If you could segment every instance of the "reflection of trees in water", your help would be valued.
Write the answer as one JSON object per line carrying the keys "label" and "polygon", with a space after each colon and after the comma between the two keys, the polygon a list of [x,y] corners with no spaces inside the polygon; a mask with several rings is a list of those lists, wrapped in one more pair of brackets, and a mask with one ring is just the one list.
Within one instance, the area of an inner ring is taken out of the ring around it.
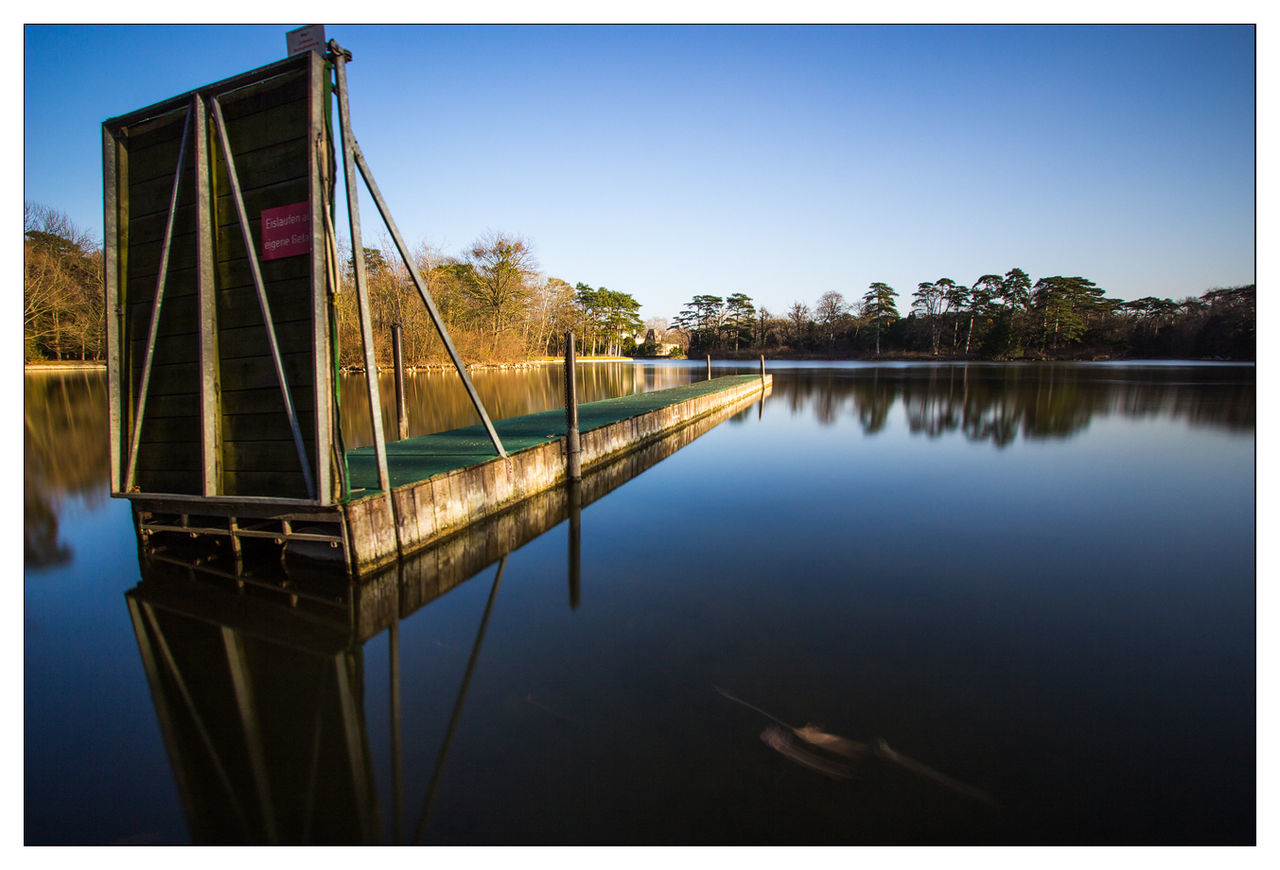
{"label": "reflection of trees in water", "polygon": [[823,425],[831,425],[836,422],[841,401],[834,391],[821,391],[814,398],[812,402],[815,416],[818,422]]}
{"label": "reflection of trees in water", "polygon": [[1256,414],[1255,385],[1251,372],[1247,383],[1228,376],[1197,383],[1181,382],[1174,378],[1148,385],[1120,384],[1115,391],[1115,408],[1127,416],[1152,418],[1165,414],[1201,426],[1251,430],[1255,427]]}
{"label": "reflection of trees in water", "polygon": [[990,401],[984,402],[982,397],[976,396],[971,400],[966,400],[964,412],[962,416],[962,426],[965,437],[971,441],[990,441],[998,447],[1003,447],[1015,441],[1022,424],[1022,410],[1011,394],[1001,393],[990,397]]}
{"label": "reflection of trees in water", "polygon": [[887,374],[883,379],[879,370],[873,370],[870,382],[862,395],[862,401],[854,400],[854,404],[857,409],[857,415],[866,433],[875,434],[883,429],[887,421],[889,412],[896,400],[896,392],[891,378]]}
{"label": "reflection of trees in water", "polygon": [[775,380],[775,396],[786,403],[793,414],[810,414],[822,425],[833,425],[846,405],[868,435],[884,428],[893,405],[901,399],[909,431],[933,438],[957,431],[970,441],[988,441],[1003,448],[1021,436],[1029,439],[1068,438],[1088,427],[1095,415],[1119,414],[1128,417],[1166,417],[1199,425],[1252,431],[1255,419],[1255,392],[1252,368],[1109,368],[1066,365],[945,365],[787,371]]}
{"label": "reflection of trees in water", "polygon": [[929,367],[903,380],[902,391],[909,430],[933,438],[959,430],[970,441],[990,441],[999,447],[1012,443],[1019,435],[1032,439],[1070,436],[1087,427],[1091,418],[1105,403],[1105,393],[1091,390],[1076,377],[1049,365],[1030,368],[975,369],[966,366]]}
{"label": "reflection of trees in water", "polygon": [[[564,407],[564,368],[559,365],[545,365],[519,369],[481,369],[470,374],[489,416],[496,420]],[[406,378],[406,395],[411,437],[479,423],[479,419],[455,370],[411,372]],[[679,367],[646,369],[630,364],[608,364],[590,363],[577,366],[577,389],[580,403],[687,384],[698,377],[697,369]],[[367,386],[363,375],[349,375],[342,378],[342,433],[347,449],[373,443],[368,413]],[[394,389],[392,374],[385,373],[379,376],[379,390],[383,413],[384,431],[395,433]]]}
{"label": "reflection of trees in water", "polygon": [[69,561],[72,552],[58,540],[60,505],[68,494],[99,504],[105,500],[109,461],[106,373],[94,371],[67,373],[33,373],[24,377],[24,561],[28,567],[46,566]]}
{"label": "reflection of trees in water", "polygon": [[29,567],[40,567],[60,564],[70,560],[71,550],[60,542],[58,538],[59,527],[58,516],[52,505],[43,500],[29,487],[24,490],[24,563]]}
{"label": "reflection of trees in water", "polygon": [[960,394],[957,393],[956,374],[954,368],[941,369],[933,367],[925,370],[925,378],[914,378],[905,382],[903,388],[903,398],[909,430],[913,433],[923,433],[934,439],[946,432],[953,431],[959,426],[961,411],[964,405],[964,391],[967,386],[967,378],[961,373]]}
{"label": "reflection of trees in water", "polygon": [[1095,413],[1105,414],[1109,411],[1110,397],[1106,388],[1096,388],[1090,380],[1082,383],[1077,374],[1079,369],[1063,370],[1056,366],[1037,367],[1031,380],[1034,387],[1027,389],[1031,396],[1023,427],[1023,436],[1032,439],[1065,438],[1087,428]]}

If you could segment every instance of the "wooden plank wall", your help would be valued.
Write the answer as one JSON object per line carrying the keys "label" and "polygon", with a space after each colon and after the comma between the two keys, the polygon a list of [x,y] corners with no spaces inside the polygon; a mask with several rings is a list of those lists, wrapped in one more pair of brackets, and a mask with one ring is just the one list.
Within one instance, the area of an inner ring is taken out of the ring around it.
{"label": "wooden plank wall", "polygon": [[[144,420],[139,443],[135,483],[140,490],[197,494],[201,492],[201,456],[199,398],[195,178],[193,150],[189,143],[185,157]],[[122,372],[127,373],[125,438],[131,437],[135,420],[173,181],[186,117],[184,111],[131,127],[124,139],[129,169],[124,199],[128,232],[123,279],[124,320]]]}
{"label": "wooden plank wall", "polygon": [[[307,494],[278,384],[221,149],[214,150],[215,270],[221,390],[221,419],[223,443],[223,490],[224,494],[306,498]],[[301,73],[228,94],[221,102],[256,249],[261,252],[261,210],[310,200],[310,163],[308,77]],[[284,368],[311,467],[316,468],[313,321],[311,257],[296,256],[260,262]]]}
{"label": "wooden plank wall", "polygon": [[[217,494],[304,498],[308,495],[277,379],[222,150],[211,117],[206,125],[211,166],[212,246],[218,378],[219,472]],[[134,484],[141,492],[203,494],[200,339],[197,255],[197,217],[194,144],[188,141]],[[171,191],[187,112],[178,111],[126,127],[117,138],[123,145],[120,236],[123,331],[120,344],[123,409],[121,425],[125,454],[135,419]],[[220,96],[255,248],[261,252],[260,216],[263,209],[311,201],[312,74],[309,67],[301,63],[295,70]],[[328,332],[317,328],[311,256],[294,256],[260,262],[285,373],[311,469],[316,470],[316,336]]]}

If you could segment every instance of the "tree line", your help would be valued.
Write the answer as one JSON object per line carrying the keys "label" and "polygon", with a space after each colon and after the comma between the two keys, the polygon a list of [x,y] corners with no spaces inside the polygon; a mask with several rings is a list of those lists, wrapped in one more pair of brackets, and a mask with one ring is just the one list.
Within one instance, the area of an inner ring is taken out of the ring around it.
{"label": "tree line", "polygon": [[[640,304],[631,294],[540,274],[531,243],[517,236],[490,232],[474,241],[461,257],[443,255],[423,242],[412,254],[416,270],[422,278],[459,353],[466,362],[503,363],[562,355],[565,332],[572,331],[581,343],[580,354],[622,355],[634,348],[634,336],[641,326],[638,316]],[[365,247],[364,257],[378,365],[391,364],[391,332],[400,326],[406,366],[448,364],[448,355],[399,252],[388,239],[376,247]],[[354,369],[363,365],[351,252],[343,251],[346,268],[338,298],[340,363]]]}
{"label": "tree line", "polygon": [[1128,302],[1106,297],[1103,289],[1084,277],[1047,276],[1033,282],[1024,270],[1015,267],[1004,274],[984,274],[968,286],[946,277],[917,284],[905,316],[898,311],[898,291],[884,282],[873,282],[859,300],[851,301],[835,290],[822,294],[813,307],[798,301],[780,315],[769,311],[742,292],[723,297],[700,293],[685,305],[673,323],[687,341],[689,356],[768,353],[776,356],[879,357],[886,354],[911,357],[1002,360],[1029,359],[1136,357],[1255,359],[1256,352],[1255,323],[1255,285],[1213,289],[1181,301],[1149,297]]}
{"label": "tree line", "polygon": [[[1139,357],[1254,359],[1256,354],[1254,285],[1218,288],[1179,301],[1151,296],[1127,302],[1106,297],[1103,290],[1083,277],[1048,276],[1034,281],[1020,268],[984,275],[966,286],[948,278],[918,283],[905,316],[899,312],[898,291],[884,282],[873,282],[861,297],[851,301],[835,290],[822,294],[812,308],[799,300],[782,313],[771,312],[744,293],[694,295],[670,325],[663,317],[640,323],[638,302],[631,294],[542,275],[530,242],[516,235],[489,232],[477,239],[459,256],[447,256],[422,242],[412,255],[458,351],[466,362],[501,363],[562,355],[564,332],[573,331],[585,355],[665,355],[663,342],[693,356],[747,354],[872,358],[884,355],[938,358],[1017,359]],[[26,360],[101,360],[105,355],[104,257],[100,244],[57,210],[29,202],[24,205],[24,356]],[[378,365],[391,364],[391,331],[400,326],[407,366],[445,365],[449,358],[396,248],[385,238],[364,252]],[[336,298],[339,362],[346,368],[363,366],[351,251],[346,247]],[[653,341],[636,346],[636,337],[646,324],[654,331]]]}
{"label": "tree line", "polygon": [[[446,256],[423,242],[413,254],[414,262],[460,355],[468,363],[507,363],[563,354],[563,333],[572,330],[581,342],[579,353],[619,355],[632,351],[638,329],[640,302],[628,293],[542,275],[530,242],[515,235],[489,232],[476,240],[459,256]],[[104,253],[98,242],[61,212],[37,203],[24,203],[24,360],[102,360],[105,356]],[[450,360],[397,248],[386,238],[376,246],[363,249],[377,364],[390,366],[392,328],[400,326],[407,366],[447,364]],[[343,367],[362,368],[363,360],[351,249],[347,244],[339,255],[343,262],[335,299],[339,361]]]}

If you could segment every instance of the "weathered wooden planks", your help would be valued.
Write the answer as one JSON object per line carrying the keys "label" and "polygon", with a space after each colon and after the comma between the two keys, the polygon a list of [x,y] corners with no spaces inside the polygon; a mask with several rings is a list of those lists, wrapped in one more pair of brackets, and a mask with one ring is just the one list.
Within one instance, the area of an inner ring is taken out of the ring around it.
{"label": "weathered wooden planks", "polygon": [[[324,108],[329,98],[323,57],[309,52],[103,123],[104,195],[107,204],[108,304],[117,314],[109,328],[113,454],[113,494],[123,489],[123,462],[140,408],[146,407],[138,439],[136,490],[159,493],[297,498],[307,473],[326,484],[316,499],[330,502],[329,359],[326,295],[321,246],[313,244],[311,254],[260,261],[273,330],[269,335],[233,196],[227,159],[211,115],[215,99],[220,107],[248,219],[249,243],[260,253],[260,214],[266,208],[307,202],[317,215],[319,180],[313,145],[329,137]],[[184,151],[155,342],[149,343],[179,154]],[[300,461],[270,349],[270,334],[278,347],[290,401],[297,412],[304,456]],[[146,397],[141,395],[144,361],[152,357]]]}

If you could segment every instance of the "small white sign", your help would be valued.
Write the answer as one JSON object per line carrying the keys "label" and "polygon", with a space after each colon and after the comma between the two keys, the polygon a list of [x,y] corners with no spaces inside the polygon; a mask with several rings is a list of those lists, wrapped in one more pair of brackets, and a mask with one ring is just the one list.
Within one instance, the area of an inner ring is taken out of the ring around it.
{"label": "small white sign", "polygon": [[286,33],[288,55],[292,56],[310,50],[314,50],[324,53],[326,45],[324,25],[308,25]]}

